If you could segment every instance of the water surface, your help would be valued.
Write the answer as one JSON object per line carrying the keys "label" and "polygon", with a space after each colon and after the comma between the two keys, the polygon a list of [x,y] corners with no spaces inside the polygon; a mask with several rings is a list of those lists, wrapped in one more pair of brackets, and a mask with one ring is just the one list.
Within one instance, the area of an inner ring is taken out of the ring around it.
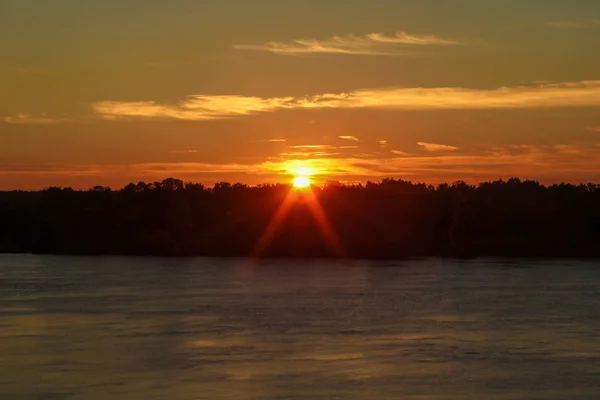
{"label": "water surface", "polygon": [[330,261],[265,261],[257,265],[241,260],[31,256],[27,255],[0,255],[0,398],[17,399],[413,399],[425,400],[500,399],[600,399],[600,263],[595,261],[539,261],[505,262],[494,260],[464,262],[433,260],[397,262],[355,262],[343,265]]}

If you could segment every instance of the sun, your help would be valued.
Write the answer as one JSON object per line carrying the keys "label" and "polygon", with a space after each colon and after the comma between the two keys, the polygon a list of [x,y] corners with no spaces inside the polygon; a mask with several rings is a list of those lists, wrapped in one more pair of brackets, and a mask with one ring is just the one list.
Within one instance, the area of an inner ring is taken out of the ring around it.
{"label": "sun", "polygon": [[293,182],[293,186],[298,189],[303,189],[307,188],[311,185],[311,181],[308,177],[303,175],[296,176]]}

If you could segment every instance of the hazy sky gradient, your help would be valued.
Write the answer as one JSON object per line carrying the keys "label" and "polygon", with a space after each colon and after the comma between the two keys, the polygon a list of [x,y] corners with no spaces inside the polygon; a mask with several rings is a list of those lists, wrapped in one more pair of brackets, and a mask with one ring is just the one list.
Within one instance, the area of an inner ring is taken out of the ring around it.
{"label": "hazy sky gradient", "polygon": [[517,176],[551,182],[600,181],[600,35],[600,2],[596,0],[285,0],[102,0],[0,0],[0,189],[35,188],[57,185],[85,188],[98,184],[120,187],[131,181],[162,179],[169,176],[211,184],[221,180],[255,183],[289,181],[289,171],[306,165],[319,173],[317,180],[366,181],[388,176],[434,183],[462,179],[472,182]]}

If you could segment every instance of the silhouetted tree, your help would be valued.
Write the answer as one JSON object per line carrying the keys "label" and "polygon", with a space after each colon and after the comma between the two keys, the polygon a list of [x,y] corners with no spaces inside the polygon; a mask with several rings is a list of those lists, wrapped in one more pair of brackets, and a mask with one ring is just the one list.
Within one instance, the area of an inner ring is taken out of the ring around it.
{"label": "silhouetted tree", "polygon": [[[261,185],[252,187],[239,183],[220,182],[211,188],[170,178],[160,182],[130,184],[118,191],[99,185],[83,192],[54,186],[38,192],[0,192],[0,251],[70,254],[105,254],[245,256],[256,253],[256,246],[270,226],[276,221],[267,243],[258,255],[284,257],[318,257],[339,256],[332,245],[331,231],[347,257],[396,258],[412,256],[600,256],[600,186],[592,183],[578,185],[562,184],[545,186],[535,181],[513,178],[471,185],[461,181],[435,186],[388,178],[379,182],[351,185],[328,181],[322,188],[314,187],[312,193],[326,219],[326,228],[315,216],[315,210],[306,200],[285,202],[291,188],[287,185]],[[287,212],[282,215],[277,213],[283,206]]]}

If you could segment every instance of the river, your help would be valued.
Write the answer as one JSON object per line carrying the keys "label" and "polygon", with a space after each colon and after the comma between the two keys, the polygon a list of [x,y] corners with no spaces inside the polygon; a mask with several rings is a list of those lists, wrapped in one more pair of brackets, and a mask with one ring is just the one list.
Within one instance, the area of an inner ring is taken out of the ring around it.
{"label": "river", "polygon": [[182,259],[0,255],[0,399],[176,399],[293,399],[512,400],[517,399],[568,400],[600,398],[600,261],[549,261],[489,260],[456,261],[432,259],[393,262],[277,261],[254,262],[241,259]]}

